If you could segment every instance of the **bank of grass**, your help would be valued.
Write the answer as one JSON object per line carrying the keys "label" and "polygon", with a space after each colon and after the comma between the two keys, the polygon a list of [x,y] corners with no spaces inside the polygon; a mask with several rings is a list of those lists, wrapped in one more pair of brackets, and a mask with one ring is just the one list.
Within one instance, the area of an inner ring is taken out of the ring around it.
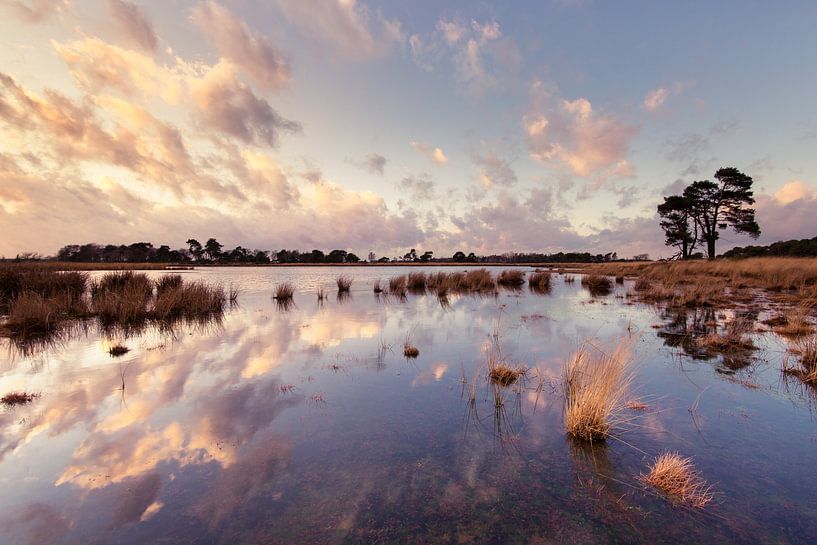
{"label": "bank of grass", "polygon": [[712,260],[698,260],[659,262],[614,263],[591,264],[575,268],[585,271],[608,275],[620,275],[633,278],[642,278],[653,282],[671,286],[687,284],[700,284],[717,279],[723,285],[732,289],[756,288],[787,295],[800,300],[811,299],[817,300],[817,258],[769,257],[760,257],[737,260],[722,259]]}
{"label": "bank of grass", "polygon": [[129,327],[141,325],[151,320],[167,323],[180,319],[194,320],[205,319],[222,313],[226,305],[237,302],[238,291],[231,287],[228,291],[220,285],[212,285],[201,281],[185,282],[180,275],[167,275],[154,282],[145,273],[132,271],[118,271],[106,273],[89,284],[85,272],[65,272],[43,267],[2,267],[0,271],[3,297],[0,311],[8,315],[0,327],[0,332],[20,342],[58,336],[68,321],[86,318],[97,318],[103,327]]}
{"label": "bank of grass", "polygon": [[565,402],[564,409],[564,422],[567,433],[574,438],[590,442],[603,441],[610,436],[616,426],[624,421],[622,414],[629,387],[633,379],[631,351],[632,340],[623,338],[610,353],[588,344],[582,345],[566,363],[563,373],[563,382]]}
{"label": "bank of grass", "polygon": [[687,458],[673,452],[667,452],[656,457],[650,466],[648,472],[640,477],[643,482],[657,489],[671,498],[696,508],[702,508],[712,501],[713,497],[712,487],[700,476],[695,468],[691,458]]}

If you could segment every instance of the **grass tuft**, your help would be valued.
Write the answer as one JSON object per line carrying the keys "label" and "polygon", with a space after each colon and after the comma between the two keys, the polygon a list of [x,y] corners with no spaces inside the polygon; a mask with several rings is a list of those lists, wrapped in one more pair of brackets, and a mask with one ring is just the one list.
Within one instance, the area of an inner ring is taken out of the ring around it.
{"label": "grass tuft", "polygon": [[582,277],[581,282],[582,286],[588,290],[592,296],[604,296],[610,294],[613,286],[609,278],[605,276],[594,274],[590,274]]}
{"label": "grass tuft", "polygon": [[[293,299],[294,291],[294,286],[289,282],[283,282],[275,287],[273,298],[280,301],[289,300]],[[320,287],[318,291],[318,299],[324,299],[325,295],[323,287]],[[322,293],[324,297],[321,297]]]}
{"label": "grass tuft", "polygon": [[630,369],[632,360],[630,355],[631,341],[624,338],[611,353],[606,353],[588,344],[581,346],[568,361],[564,369],[564,393],[565,397],[564,420],[567,432],[575,438],[592,442],[605,440],[619,422],[624,400],[633,378],[633,373]]}
{"label": "grass tuft", "polygon": [[337,287],[338,289],[338,293],[349,293],[353,281],[351,277],[344,275],[340,275],[336,280]]}
{"label": "grass tuft", "polygon": [[683,457],[677,453],[667,452],[655,458],[646,475],[641,474],[641,481],[659,490],[667,495],[695,508],[702,508],[712,501],[713,497],[712,488],[704,479],[700,477],[693,465],[692,459]]}
{"label": "grass tuft", "polygon": [[123,355],[129,352],[130,350],[129,348],[123,345],[117,344],[109,348],[109,354],[113,357],[118,357]]}
{"label": "grass tuft", "polygon": [[534,272],[529,277],[528,281],[530,290],[536,293],[541,294],[549,292],[551,284],[551,276],[549,272]]}
{"label": "grass tuft", "polygon": [[518,288],[524,285],[525,281],[525,275],[523,271],[515,269],[510,270],[503,270],[498,277],[497,282],[500,285],[507,288]]}

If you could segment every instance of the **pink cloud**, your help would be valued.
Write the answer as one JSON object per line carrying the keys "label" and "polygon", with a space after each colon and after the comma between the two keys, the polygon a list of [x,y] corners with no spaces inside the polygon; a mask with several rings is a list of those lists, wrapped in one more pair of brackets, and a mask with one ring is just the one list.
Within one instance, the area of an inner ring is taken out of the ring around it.
{"label": "pink cloud", "polygon": [[158,44],[158,39],[152,24],[140,7],[132,3],[125,0],[107,0],[108,8],[114,22],[119,31],[130,41],[146,51],[151,52],[155,52]]}
{"label": "pink cloud", "polygon": [[209,1],[196,6],[192,12],[192,19],[212,40],[220,56],[243,68],[257,83],[267,90],[273,90],[285,86],[291,78],[291,71],[288,63],[274,47],[268,38],[262,35],[254,34],[249,30],[246,24],[217,2]]}
{"label": "pink cloud", "polygon": [[554,89],[549,89],[538,80],[532,87],[532,105],[523,120],[531,155],[535,159],[544,164],[565,168],[577,175],[601,179],[620,173],[630,176],[634,173],[626,161],[629,145],[638,128],[625,123],[612,114],[596,112],[588,99],[580,98],[571,101],[558,98]]}

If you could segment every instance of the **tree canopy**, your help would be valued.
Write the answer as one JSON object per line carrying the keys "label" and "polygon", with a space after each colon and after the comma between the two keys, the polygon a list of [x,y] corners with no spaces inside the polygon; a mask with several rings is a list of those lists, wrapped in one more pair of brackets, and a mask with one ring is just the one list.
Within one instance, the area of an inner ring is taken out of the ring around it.
{"label": "tree canopy", "polygon": [[706,180],[693,182],[685,188],[682,194],[665,197],[663,203],[658,205],[657,210],[661,219],[660,226],[664,230],[666,245],[678,247],[680,258],[687,259],[692,257],[697,244],[705,245],[708,258],[713,259],[716,255],[716,243],[720,236],[721,231],[731,228],[734,232],[747,234],[756,239],[760,234],[760,228],[755,219],[754,200],[752,188],[753,179],[734,167],[720,168],[714,175],[715,181]]}

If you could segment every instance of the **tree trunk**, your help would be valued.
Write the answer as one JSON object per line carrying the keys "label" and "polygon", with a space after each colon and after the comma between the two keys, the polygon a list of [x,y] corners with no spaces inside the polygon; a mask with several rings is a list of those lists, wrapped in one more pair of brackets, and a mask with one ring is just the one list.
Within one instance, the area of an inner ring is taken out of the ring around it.
{"label": "tree trunk", "polygon": [[716,255],[715,253],[715,249],[716,239],[713,237],[707,239],[708,258],[710,259],[714,259]]}

